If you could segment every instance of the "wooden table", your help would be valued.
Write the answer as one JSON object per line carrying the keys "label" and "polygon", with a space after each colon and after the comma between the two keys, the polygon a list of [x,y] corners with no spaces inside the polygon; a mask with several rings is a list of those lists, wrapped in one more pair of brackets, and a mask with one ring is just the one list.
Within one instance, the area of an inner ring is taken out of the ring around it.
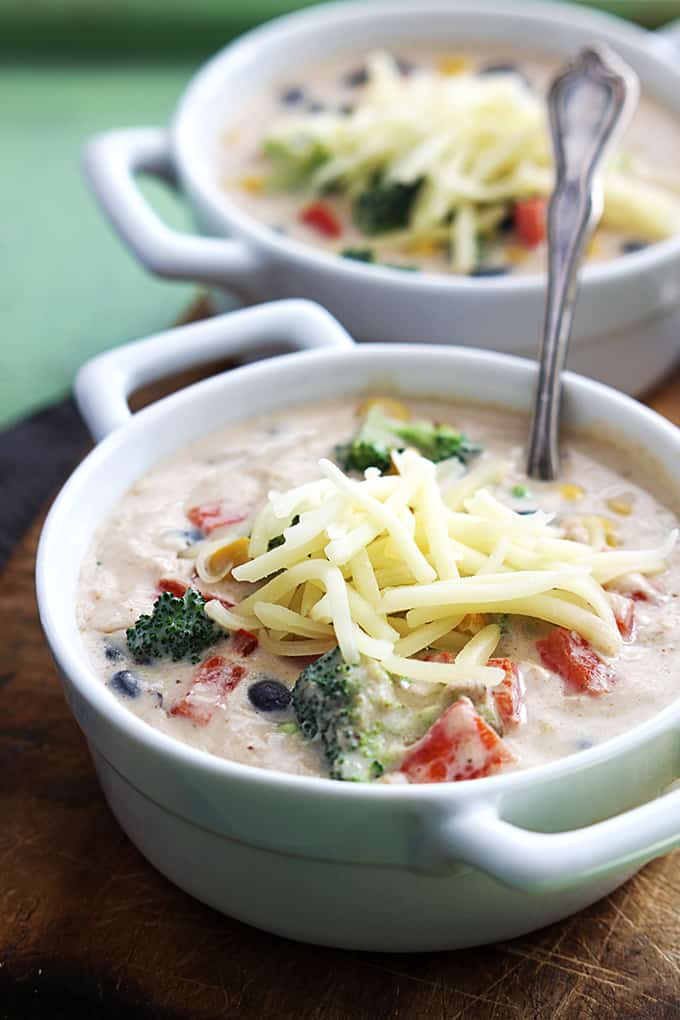
{"label": "wooden table", "polygon": [[[67,708],[37,620],[33,581],[34,556],[41,521],[35,522],[5,569],[0,590],[0,687],[3,711],[0,726],[0,1020],[88,1018],[226,1018],[300,1020],[606,1020],[676,1020],[680,1015],[680,854],[652,862],[620,890],[580,914],[527,937],[486,948],[441,954],[381,955],[309,947],[268,935],[213,912],[178,890],[147,864],[117,826],[100,792],[83,739]],[[652,406],[680,425],[680,374],[649,399]],[[154,386],[141,400],[157,397],[162,389]]]}

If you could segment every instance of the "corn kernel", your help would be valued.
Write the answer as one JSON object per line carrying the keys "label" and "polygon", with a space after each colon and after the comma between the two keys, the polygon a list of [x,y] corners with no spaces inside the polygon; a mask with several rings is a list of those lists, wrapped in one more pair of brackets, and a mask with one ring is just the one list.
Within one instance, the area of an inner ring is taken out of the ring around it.
{"label": "corn kernel", "polygon": [[438,254],[442,247],[436,242],[429,239],[417,239],[406,246],[407,253],[423,257],[430,257]]}
{"label": "corn kernel", "polygon": [[387,397],[376,396],[367,398],[359,404],[358,411],[359,417],[365,417],[369,411],[376,407],[384,412],[388,416],[401,421],[407,421],[411,417],[409,409],[401,402],[393,398]]}
{"label": "corn kernel", "polygon": [[596,235],[589,243],[586,250],[586,256],[589,258],[596,258],[602,254],[602,244]]}
{"label": "corn kernel", "polygon": [[206,564],[211,573],[224,576],[235,567],[245,563],[248,559],[249,539],[245,537],[240,537],[230,542],[217,548],[209,558]]}
{"label": "corn kernel", "polygon": [[455,75],[463,73],[471,68],[472,64],[471,59],[463,55],[449,55],[441,58],[437,61],[437,69],[441,74],[448,75]]}
{"label": "corn kernel", "polygon": [[237,182],[242,189],[253,194],[260,194],[264,189],[264,178],[260,175],[251,174],[241,177]]}
{"label": "corn kernel", "polygon": [[529,249],[516,245],[508,245],[505,250],[507,261],[513,265],[518,265],[525,261],[529,253]]}
{"label": "corn kernel", "polygon": [[613,497],[607,499],[606,503],[610,510],[622,516],[627,516],[631,514],[632,510],[632,499],[623,497]]}
{"label": "corn kernel", "polygon": [[577,484],[569,483],[561,484],[559,488],[561,497],[568,501],[577,501],[583,498],[585,493],[583,488]]}
{"label": "corn kernel", "polygon": [[612,547],[617,547],[620,543],[616,533],[614,522],[605,516],[599,516],[594,519],[601,525],[604,532],[606,544]]}
{"label": "corn kernel", "polygon": [[480,613],[466,614],[457,629],[474,635],[483,629],[488,624],[487,615]]}

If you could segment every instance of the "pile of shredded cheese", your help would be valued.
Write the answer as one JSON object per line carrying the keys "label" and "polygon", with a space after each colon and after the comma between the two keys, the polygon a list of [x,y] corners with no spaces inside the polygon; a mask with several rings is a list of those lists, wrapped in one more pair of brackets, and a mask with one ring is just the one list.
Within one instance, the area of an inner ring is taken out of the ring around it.
{"label": "pile of shredded cheese", "polygon": [[[367,469],[363,479],[351,478],[326,458],[319,462],[321,478],[281,493],[272,491],[254,521],[249,539],[242,538],[241,564],[234,566],[234,539],[227,536],[199,544],[197,563],[198,574],[212,582],[227,575],[256,587],[231,610],[215,599],[207,603],[205,612],[224,630],[244,629],[256,632],[263,647],[280,656],[319,655],[337,644],[348,664],[366,657],[427,691],[430,684],[493,685],[502,679],[502,671],[486,665],[500,638],[500,626],[491,622],[471,636],[470,614],[512,614],[536,618],[578,632],[604,655],[614,656],[622,642],[605,584],[633,571],[649,575],[662,570],[677,536],[674,532],[661,548],[640,551],[624,549],[601,551],[586,543],[565,539],[550,514],[540,511],[522,516],[500,502],[489,489],[505,475],[505,465],[485,458],[462,478],[410,450],[392,453],[394,473],[382,475],[374,468]],[[425,661],[417,655],[429,647],[456,652],[455,662]]]}
{"label": "pile of shredded cheese", "polygon": [[[423,180],[406,230],[390,235],[391,246],[422,241],[449,242],[453,267],[462,273],[474,266],[477,237],[491,233],[507,213],[507,203],[533,196],[546,196],[551,192],[553,176],[544,99],[527,87],[519,75],[511,72],[486,75],[465,71],[451,75],[420,69],[405,77],[390,54],[375,51],[367,60],[368,80],[349,115],[330,111],[283,115],[272,124],[266,139],[302,155],[306,149],[329,154],[310,177],[309,186],[318,193],[337,182],[352,195],[364,189],[378,170],[385,181],[409,184]],[[612,158],[605,179],[604,225],[654,241],[680,232],[680,180],[661,177],[640,160],[620,153]]]}

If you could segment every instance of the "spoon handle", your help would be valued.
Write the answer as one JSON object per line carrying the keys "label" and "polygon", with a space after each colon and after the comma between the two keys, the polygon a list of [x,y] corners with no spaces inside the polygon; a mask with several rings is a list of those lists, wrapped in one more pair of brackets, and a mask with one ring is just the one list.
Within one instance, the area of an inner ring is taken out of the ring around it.
{"label": "spoon handle", "polygon": [[575,304],[577,272],[586,244],[601,215],[603,202],[601,181],[598,172],[604,156],[627,124],[637,103],[639,88],[637,76],[621,59],[604,47],[585,49],[553,82],[548,95],[548,108],[555,167],[555,185],[547,212],[548,266],[547,299],[536,397],[529,446],[527,473],[532,478],[552,480],[558,472],[559,458],[558,437],[562,371],[565,363]]}

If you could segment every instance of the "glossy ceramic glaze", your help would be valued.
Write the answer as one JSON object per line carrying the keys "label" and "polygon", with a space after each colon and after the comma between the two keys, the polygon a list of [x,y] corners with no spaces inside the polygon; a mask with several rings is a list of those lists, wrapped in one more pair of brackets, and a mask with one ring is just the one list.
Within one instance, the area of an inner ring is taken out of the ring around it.
{"label": "glossy ceramic glaze", "polygon": [[[273,932],[321,944],[391,951],[457,948],[510,937],[554,921],[608,893],[645,861],[680,843],[680,790],[666,792],[678,773],[679,702],[629,733],[547,766],[470,782],[413,787],[351,784],[270,772],[216,758],[173,740],[132,715],[101,682],[87,662],[78,631],[74,603],[81,559],[95,529],[135,479],[184,443],[215,428],[269,410],[380,388],[408,396],[474,399],[529,412],[535,381],[535,366],[519,359],[469,349],[396,345],[353,345],[347,334],[321,309],[300,301],[277,303],[184,327],[105,354],[82,369],[76,389],[80,405],[99,444],[68,481],[51,510],[40,543],[36,578],[41,618],[70,705],[89,742],[104,791],[122,826],[149,860],[182,888],[218,909]],[[675,484],[680,485],[680,432],[654,413],[604,386],[570,375],[565,383],[565,417],[573,427],[615,433],[620,442],[648,451]],[[329,347],[251,364],[190,387],[130,417],[125,398],[136,385],[217,356],[276,346]]]}
{"label": "glossy ceramic glaze", "polygon": [[[437,0],[418,4],[394,3],[325,5],[274,21],[240,38],[209,61],[190,83],[177,108],[170,130],[140,128],[111,132],[94,139],[86,151],[86,171],[95,192],[115,226],[147,268],[168,278],[197,280],[221,289],[236,289],[249,300],[300,295],[320,301],[361,340],[467,344],[533,356],[541,330],[545,283],[543,275],[471,279],[425,273],[409,274],[341,259],[272,231],[237,206],[220,188],[216,172],[216,149],[233,104],[281,79],[302,63],[378,46],[449,41],[458,48],[483,44],[488,49],[530,48],[558,62],[572,56],[579,48],[597,41],[610,43],[639,74],[643,90],[677,116],[680,111],[680,68],[673,43],[621,20],[577,6],[561,4],[499,4],[468,0],[454,5]],[[676,357],[680,332],[675,323],[680,302],[680,237],[620,259],[588,267],[584,272],[569,364],[628,392],[639,393],[651,385]],[[178,234],[163,224],[147,204],[132,177],[140,171],[178,179],[203,237]]]}

